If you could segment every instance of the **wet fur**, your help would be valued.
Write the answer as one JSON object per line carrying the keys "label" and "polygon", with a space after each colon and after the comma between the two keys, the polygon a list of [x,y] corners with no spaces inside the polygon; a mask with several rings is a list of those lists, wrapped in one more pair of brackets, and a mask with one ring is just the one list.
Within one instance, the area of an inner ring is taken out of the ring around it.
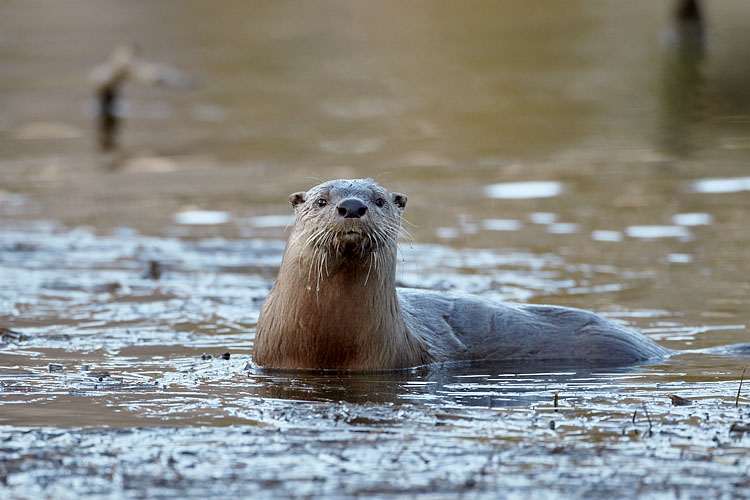
{"label": "wet fur", "polygon": [[[259,365],[278,368],[369,370],[394,369],[426,364],[433,361],[427,345],[409,332],[404,322],[395,288],[396,243],[400,228],[400,216],[407,197],[396,193],[392,194],[369,180],[333,181],[317,186],[306,193],[295,193],[289,197],[296,214],[295,226],[286,248],[278,278],[262,308],[255,341],[254,360]],[[336,202],[346,197],[357,197],[368,205],[368,213],[362,219],[343,219],[337,213]],[[319,207],[317,203],[321,199],[327,200],[327,206]],[[384,201],[382,208],[375,205],[378,198]],[[359,234],[347,235],[352,230]]]}
{"label": "wet fur", "polygon": [[[431,363],[468,360],[561,361],[583,364],[624,364],[665,356],[670,352],[637,332],[588,311],[569,308],[491,302],[475,296],[395,288],[395,277],[397,243],[406,196],[388,192],[370,179],[330,181],[290,197],[296,216],[296,222],[284,254],[278,278],[261,310],[254,347],[254,361],[263,367],[295,369],[380,370],[407,368]],[[346,198],[356,198],[366,204],[367,212],[361,219],[344,219],[337,211],[337,203]],[[326,200],[325,206],[319,206],[319,200]]]}

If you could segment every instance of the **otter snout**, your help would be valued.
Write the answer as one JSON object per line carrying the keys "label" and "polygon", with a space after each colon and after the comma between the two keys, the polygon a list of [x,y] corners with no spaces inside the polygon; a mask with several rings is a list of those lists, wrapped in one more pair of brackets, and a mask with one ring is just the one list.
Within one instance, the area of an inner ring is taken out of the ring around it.
{"label": "otter snout", "polygon": [[339,202],[337,209],[339,215],[345,218],[361,218],[367,211],[367,207],[361,200],[354,198],[348,198]]}

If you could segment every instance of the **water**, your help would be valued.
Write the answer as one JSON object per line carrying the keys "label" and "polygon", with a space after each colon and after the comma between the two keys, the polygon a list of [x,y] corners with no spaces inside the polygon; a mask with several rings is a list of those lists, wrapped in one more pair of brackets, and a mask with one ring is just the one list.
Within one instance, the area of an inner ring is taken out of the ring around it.
{"label": "water", "polygon": [[[219,2],[167,1],[150,4],[82,1],[70,3],[10,1],[0,7],[0,329],[0,364],[0,491],[3,497],[50,496],[65,498],[257,496],[451,496],[620,497],[640,494],[663,498],[748,496],[747,395],[734,402],[746,360],[690,352],[658,363],[614,369],[487,364],[372,375],[266,373],[252,367],[252,343],[259,310],[278,270],[291,212],[287,197],[324,179],[368,176],[410,197],[405,214],[412,239],[401,242],[400,285],[482,294],[495,299],[583,307],[630,324],[665,346],[683,350],[750,341],[749,231],[750,70],[745,63],[750,5],[737,1],[706,4],[707,31],[704,49],[678,41],[667,7],[653,2],[576,1],[529,6],[518,2]],[[118,152],[97,152],[88,72],[127,40],[139,43],[146,58],[176,67],[200,83],[186,90],[126,83]],[[689,406],[673,406],[671,393],[692,400]]]}

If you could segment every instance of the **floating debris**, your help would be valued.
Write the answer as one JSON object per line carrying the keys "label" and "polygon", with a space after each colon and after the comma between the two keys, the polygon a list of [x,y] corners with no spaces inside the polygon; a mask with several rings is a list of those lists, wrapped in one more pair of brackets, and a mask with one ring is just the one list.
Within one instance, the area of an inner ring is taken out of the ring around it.
{"label": "floating debris", "polygon": [[162,273],[162,267],[161,263],[155,260],[149,261],[149,268],[147,272],[142,276],[145,278],[155,280],[160,280]]}
{"label": "floating debris", "polygon": [[229,352],[222,353],[224,354],[213,356],[215,355],[207,354],[202,354],[200,359],[205,361],[214,359],[229,360],[231,355]]}
{"label": "floating debris", "polygon": [[750,432],[750,424],[741,423],[739,422],[734,422],[730,427],[729,431],[732,432],[743,433]]}
{"label": "floating debris", "polygon": [[668,396],[674,406],[687,406],[692,404],[692,401],[674,394],[669,394]]}
{"label": "floating debris", "polygon": [[4,327],[0,327],[0,343],[21,342],[28,339],[28,336],[16,331]]}
{"label": "floating debris", "polygon": [[110,283],[105,283],[93,286],[92,289],[93,292],[102,293],[113,293],[118,291],[122,289],[122,285],[117,282],[108,282]]}

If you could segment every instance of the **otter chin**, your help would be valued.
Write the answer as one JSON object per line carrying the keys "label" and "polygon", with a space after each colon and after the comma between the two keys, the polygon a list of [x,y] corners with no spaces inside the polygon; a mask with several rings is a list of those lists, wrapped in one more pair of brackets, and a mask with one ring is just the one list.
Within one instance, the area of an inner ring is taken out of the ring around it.
{"label": "otter chin", "polygon": [[[286,247],[277,279],[261,309],[254,346],[253,361],[262,367],[280,369],[317,369],[369,371],[402,369],[435,363],[484,360],[522,362],[560,362],[577,365],[623,365],[666,356],[673,352],[653,342],[638,332],[588,311],[564,307],[493,302],[476,296],[395,287],[397,242],[407,198],[404,194],[388,191],[371,179],[329,181],[289,196],[296,218],[294,227]],[[738,352],[750,350],[744,343]]]}
{"label": "otter chin", "polygon": [[350,229],[345,231],[338,233],[337,240],[343,245],[349,246],[355,248],[367,244],[367,241],[363,232],[363,231],[355,229]]}

